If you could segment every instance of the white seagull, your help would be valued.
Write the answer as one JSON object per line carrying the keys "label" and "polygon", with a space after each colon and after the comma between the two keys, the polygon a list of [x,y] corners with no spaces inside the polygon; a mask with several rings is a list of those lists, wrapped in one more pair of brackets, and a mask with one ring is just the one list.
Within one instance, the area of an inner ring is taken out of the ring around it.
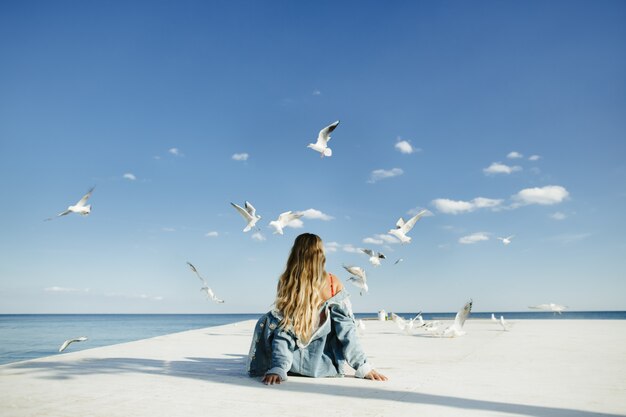
{"label": "white seagull", "polygon": [[428,212],[428,210],[422,210],[406,222],[401,218],[397,221],[395,229],[391,229],[388,233],[400,240],[403,244],[411,242],[411,237],[405,236],[414,226],[416,222]]}
{"label": "white seagull", "polygon": [[363,295],[364,291],[366,293],[368,292],[368,288],[366,274],[362,267],[354,266],[348,266],[342,265],[352,276],[348,279],[351,283],[359,288],[361,288],[360,295]]}
{"label": "white seagull", "polygon": [[504,319],[504,318],[501,314],[500,318],[499,323],[502,327],[504,331],[508,331],[508,324]]}
{"label": "white seagull", "polygon": [[369,256],[369,261],[372,265],[376,266],[380,266],[381,264],[381,259],[386,259],[385,255],[379,252],[374,252],[373,250],[369,249],[362,249],[360,250]]}
{"label": "white seagull", "polygon": [[454,323],[446,328],[441,335],[445,337],[463,336],[466,332],[462,330],[463,326],[471,311],[472,305],[473,303],[471,298],[456,315]]}
{"label": "white seagull", "polygon": [[245,203],[245,209],[238,205],[231,202],[231,204],[241,215],[247,223],[246,227],[243,230],[243,232],[247,232],[253,228],[256,227],[256,223],[261,219],[261,216],[256,215],[256,209],[247,200]]}
{"label": "white seagull", "polygon": [[496,322],[497,322],[497,320],[494,313],[492,313],[491,316],[491,321]]}
{"label": "white seagull", "polygon": [[197,270],[194,265],[189,262],[187,262],[187,263],[190,268],[202,282],[204,284],[200,291],[202,291],[206,293],[207,297],[208,298],[217,303],[224,303],[224,300],[220,299],[215,295],[213,291],[208,285],[207,281],[201,276]]}
{"label": "white seagull", "polygon": [[307,147],[321,153],[321,158],[325,156],[330,157],[332,154],[332,149],[327,146],[327,142],[331,139],[330,135],[335,129],[338,125],[340,121],[337,121],[324,128],[319,132],[318,137],[316,143],[307,145]]}
{"label": "white seagull", "polygon": [[511,243],[511,239],[516,235],[512,235],[505,238],[499,237],[496,238],[499,240],[501,240],[504,245],[509,245]]}
{"label": "white seagull", "polygon": [[403,261],[403,258],[398,258],[394,263],[394,265],[398,265],[397,264]]}
{"label": "white seagull", "polygon": [[399,329],[405,331],[408,335],[413,327],[416,320],[421,319],[419,328],[422,326],[423,320],[421,317],[421,312],[419,312],[414,318],[407,320],[401,317],[394,313],[392,313],[392,320],[398,325]]}
{"label": "white seagull", "polygon": [[548,304],[541,304],[533,306],[529,306],[529,308],[550,311],[560,314],[569,307],[561,305],[559,305],[554,303],[550,303]]}
{"label": "white seagull", "polygon": [[[58,214],[57,217],[64,216],[71,213],[76,213],[85,216],[89,215],[91,211],[91,205],[86,205],[87,200],[89,199],[95,187],[93,187],[74,205],[69,206],[66,210]],[[53,220],[53,218],[48,218],[44,220],[47,221]]]}
{"label": "white seagull", "polygon": [[270,222],[269,225],[275,229],[274,234],[278,234],[283,235],[283,228],[288,225],[292,221],[300,218],[304,215],[301,213],[294,213],[290,210],[279,215],[278,219]]}
{"label": "white seagull", "polygon": [[65,340],[59,349],[59,352],[63,352],[71,343],[75,342],[79,342],[86,341],[88,337],[82,336],[81,337]]}

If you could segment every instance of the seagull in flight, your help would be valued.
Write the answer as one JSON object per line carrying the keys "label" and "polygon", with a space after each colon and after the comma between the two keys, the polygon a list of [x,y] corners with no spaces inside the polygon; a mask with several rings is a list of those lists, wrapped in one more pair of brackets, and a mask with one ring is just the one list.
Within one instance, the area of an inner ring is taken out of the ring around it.
{"label": "seagull in flight", "polygon": [[301,218],[305,214],[299,213],[294,213],[290,210],[279,215],[278,219],[270,222],[269,225],[275,229],[274,234],[278,234],[283,235],[283,228],[287,225],[294,220]]}
{"label": "seagull in flight", "polygon": [[59,349],[59,352],[63,352],[71,343],[75,342],[79,342],[86,341],[88,337],[82,336],[81,337],[65,340]]}
{"label": "seagull in flight", "polygon": [[[87,200],[89,199],[95,187],[93,187],[74,205],[69,206],[66,210],[58,214],[56,217],[59,217],[67,215],[71,213],[76,213],[85,216],[89,215],[91,211],[91,205],[86,205]],[[44,220],[47,221],[53,220],[53,218],[48,218]]]}
{"label": "seagull in flight", "polygon": [[[398,325],[399,329],[404,331],[409,334],[414,325],[414,321],[421,319],[421,312],[419,312],[414,318],[407,320],[394,313],[391,314],[393,321]],[[423,319],[420,320],[420,324],[423,323]]]}
{"label": "seagull in flight", "polygon": [[405,235],[414,227],[415,223],[423,217],[429,210],[422,210],[406,222],[404,220],[402,217],[398,220],[396,224],[396,228],[389,230],[388,234],[392,235],[398,239],[404,244],[411,242],[411,237]]}
{"label": "seagull in flight", "polygon": [[368,288],[366,274],[363,268],[356,266],[350,266],[342,265],[352,276],[348,279],[351,283],[359,288],[361,288],[360,295],[363,295],[364,291],[366,293],[368,292]]}
{"label": "seagull in flight", "polygon": [[394,265],[398,265],[397,264],[403,261],[403,258],[398,258],[394,263]]}
{"label": "seagull in flight", "polygon": [[321,153],[321,158],[325,156],[330,157],[332,154],[332,149],[327,146],[327,142],[331,139],[330,133],[332,133],[339,124],[339,121],[337,121],[324,128],[319,132],[318,137],[316,143],[307,145],[307,147]]}
{"label": "seagull in flight", "polygon": [[473,302],[471,299],[463,306],[463,308],[457,312],[454,323],[443,330],[442,336],[447,337],[463,336],[466,332],[462,330],[464,324],[466,320],[469,317]]}
{"label": "seagull in flight", "polygon": [[187,263],[190,268],[202,282],[203,284],[203,288],[202,286],[201,291],[205,292],[207,296],[207,298],[217,303],[224,303],[224,300],[220,299],[215,295],[213,291],[208,285],[207,281],[201,276],[197,270],[194,265],[189,262],[187,262]]}
{"label": "seagull in flight", "polygon": [[231,202],[231,205],[239,212],[246,222],[247,224],[243,231],[243,232],[247,232],[253,228],[257,228],[256,224],[262,217],[256,214],[256,210],[252,204],[247,201],[245,203],[245,209],[238,205]]}
{"label": "seagull in flight", "polygon": [[499,237],[497,239],[502,241],[502,242],[505,246],[510,244],[511,243],[511,239],[516,235],[512,235],[505,238]]}
{"label": "seagull in flight", "polygon": [[534,309],[549,311],[551,311],[555,313],[562,314],[562,312],[568,308],[567,306],[559,305],[554,303],[550,303],[548,304],[541,304],[533,306],[529,306],[529,308]]}
{"label": "seagull in flight", "polygon": [[379,252],[374,252],[373,250],[369,249],[362,249],[360,250],[369,256],[369,262],[376,267],[381,265],[381,259],[386,259],[385,255]]}

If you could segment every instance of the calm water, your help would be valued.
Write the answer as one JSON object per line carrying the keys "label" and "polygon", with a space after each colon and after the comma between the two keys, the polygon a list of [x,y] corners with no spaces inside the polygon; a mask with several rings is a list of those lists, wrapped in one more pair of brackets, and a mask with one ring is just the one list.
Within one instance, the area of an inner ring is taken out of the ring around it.
{"label": "calm water", "polygon": [[[66,339],[81,336],[88,336],[88,341],[72,344],[65,352],[75,351],[137,340],[188,330],[222,325],[247,320],[257,319],[261,314],[205,314],[125,315],[121,314],[105,315],[0,315],[0,364],[32,359],[57,354],[59,346]],[[498,317],[502,314],[507,320],[518,319],[544,319],[551,320],[574,319],[609,319],[626,320],[626,311],[596,312],[565,312],[561,315],[548,312],[493,312]],[[456,313],[423,313],[424,320],[443,319],[453,319]],[[471,318],[478,319],[490,319],[490,313],[472,313]],[[357,318],[376,318],[376,314],[357,313]],[[417,313],[399,313],[403,317],[412,317]]]}

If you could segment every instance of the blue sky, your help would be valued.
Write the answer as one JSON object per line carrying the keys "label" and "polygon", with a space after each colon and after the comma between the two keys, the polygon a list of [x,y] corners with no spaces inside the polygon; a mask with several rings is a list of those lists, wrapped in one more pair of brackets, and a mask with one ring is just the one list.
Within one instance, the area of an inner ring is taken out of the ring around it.
{"label": "blue sky", "polygon": [[[529,305],[556,302],[577,310],[626,309],[626,161],[626,4],[620,1],[482,2],[154,2],[2,2],[0,8],[0,201],[2,208],[0,248],[0,313],[223,313],[267,311],[274,299],[276,282],[297,233],[318,233],[327,245],[327,269],[346,281],[342,263],[367,269],[370,293],[363,297],[349,284],[355,311],[455,311],[473,297],[476,311],[525,311]],[[397,221],[422,207],[433,213],[416,224],[409,245],[387,242],[385,234]],[[248,200],[259,210],[262,239],[241,231],[246,224],[230,205]],[[273,235],[267,224],[285,210],[308,211],[301,228],[287,228],[284,236]],[[334,156],[324,159],[305,145],[315,140],[319,129],[340,119],[330,144]],[[220,306],[206,301],[185,262],[192,261],[226,303]],[[78,200],[94,184],[91,216],[72,215],[44,222]],[[357,248],[370,248],[384,252],[389,259],[376,269]],[[496,237],[516,235],[507,247]]]}

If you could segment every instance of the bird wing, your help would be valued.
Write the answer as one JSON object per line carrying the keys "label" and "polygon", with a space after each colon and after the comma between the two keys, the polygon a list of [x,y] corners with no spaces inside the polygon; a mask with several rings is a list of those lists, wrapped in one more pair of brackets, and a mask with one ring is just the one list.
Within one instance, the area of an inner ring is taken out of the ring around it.
{"label": "bird wing", "polygon": [[231,202],[231,204],[241,215],[247,222],[251,222],[249,221],[252,220],[252,217],[249,212],[240,206],[236,204]]}
{"label": "bird wing", "polygon": [[95,187],[93,187],[77,202],[76,206],[84,206],[91,195]]}
{"label": "bird wing", "polygon": [[427,211],[428,210],[423,210],[414,216],[401,226],[402,231],[406,234],[407,233],[412,229],[415,224]]}
{"label": "bird wing", "polygon": [[368,249],[361,249],[364,253],[371,257],[375,255],[373,251],[374,250]]}
{"label": "bird wing", "polygon": [[473,303],[471,299],[470,299],[456,315],[455,318],[454,326],[459,330],[463,327],[464,323],[469,316],[472,306]]}
{"label": "bird wing", "polygon": [[401,216],[398,221],[396,223],[396,228],[401,228],[405,223],[403,218]]}
{"label": "bird wing", "polygon": [[508,237],[505,239],[508,240],[512,239],[515,235],[512,235]]}
{"label": "bird wing", "polygon": [[187,263],[190,268],[204,284],[207,285],[207,283],[205,279],[201,276],[197,270],[194,265],[187,261]]}
{"label": "bird wing", "polygon": [[288,212],[281,213],[278,218],[278,222],[279,222],[284,226],[291,222],[292,221],[300,218],[304,215],[301,213],[294,213],[291,211],[286,211]]}
{"label": "bird wing", "polygon": [[70,210],[66,210],[62,212],[57,215],[57,217],[65,216],[66,215],[72,212]]}
{"label": "bird wing", "polygon": [[386,259],[386,256],[383,254],[379,252],[377,254],[378,258],[382,259]]}
{"label": "bird wing", "polygon": [[253,217],[255,216],[256,210],[254,206],[250,203],[247,200],[245,203],[245,208],[248,213]]}
{"label": "bird wing", "polygon": [[60,346],[59,351],[60,352],[64,351],[67,347],[72,341],[73,340],[69,339],[65,341],[64,341],[62,345]]}
{"label": "bird wing", "polygon": [[330,133],[332,133],[338,125],[340,121],[337,121],[319,131],[317,140],[316,145],[319,145],[326,146],[327,142],[331,139],[330,137]]}

